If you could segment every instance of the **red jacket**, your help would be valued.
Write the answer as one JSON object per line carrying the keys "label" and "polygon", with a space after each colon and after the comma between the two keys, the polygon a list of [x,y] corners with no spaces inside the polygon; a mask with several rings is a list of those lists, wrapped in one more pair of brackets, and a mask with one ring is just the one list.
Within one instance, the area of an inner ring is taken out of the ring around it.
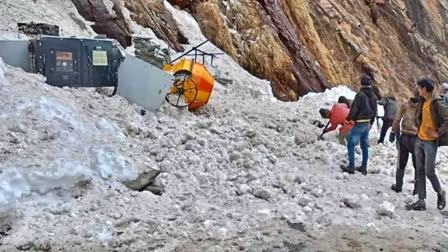
{"label": "red jacket", "polygon": [[345,125],[345,121],[350,111],[349,107],[346,104],[342,103],[336,103],[332,108],[330,112],[330,125],[327,129],[326,132],[328,132],[332,131],[336,129],[338,125],[342,125],[342,127],[338,130],[341,134],[345,133],[349,131],[353,128],[354,124],[354,121],[350,121],[350,123],[346,124]]}

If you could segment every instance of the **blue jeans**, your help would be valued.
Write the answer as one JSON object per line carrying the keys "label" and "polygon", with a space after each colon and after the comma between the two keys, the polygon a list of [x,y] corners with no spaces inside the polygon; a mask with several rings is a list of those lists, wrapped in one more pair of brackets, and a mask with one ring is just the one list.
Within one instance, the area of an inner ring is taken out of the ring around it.
{"label": "blue jeans", "polygon": [[365,170],[367,167],[368,156],[369,138],[370,124],[368,123],[356,123],[352,129],[350,133],[347,146],[348,150],[349,158],[349,163],[350,167],[355,167],[355,146],[360,142],[361,147],[362,151],[362,166]]}

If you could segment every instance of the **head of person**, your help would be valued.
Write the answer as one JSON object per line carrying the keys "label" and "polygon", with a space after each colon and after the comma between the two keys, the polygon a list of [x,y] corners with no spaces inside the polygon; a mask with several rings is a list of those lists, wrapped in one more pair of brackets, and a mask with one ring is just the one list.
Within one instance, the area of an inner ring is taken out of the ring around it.
{"label": "head of person", "polygon": [[321,108],[319,111],[319,112],[322,117],[323,118],[328,119],[330,116],[330,110]]}
{"label": "head of person", "polygon": [[448,83],[443,83],[442,86],[443,92],[446,93],[448,92]]}
{"label": "head of person", "polygon": [[416,89],[415,87],[413,91],[413,95],[410,99],[410,101],[414,103],[418,103],[418,102],[420,99],[419,89],[417,86]]}
{"label": "head of person", "polygon": [[361,78],[361,86],[364,87],[371,87],[372,83],[372,78],[368,75],[363,75]]}
{"label": "head of person", "polygon": [[418,91],[420,96],[427,97],[431,96],[434,90],[434,81],[428,78],[425,77],[420,79],[417,82]]}
{"label": "head of person", "polygon": [[349,103],[348,99],[344,96],[340,96],[338,99],[338,103],[341,103],[349,105]]}

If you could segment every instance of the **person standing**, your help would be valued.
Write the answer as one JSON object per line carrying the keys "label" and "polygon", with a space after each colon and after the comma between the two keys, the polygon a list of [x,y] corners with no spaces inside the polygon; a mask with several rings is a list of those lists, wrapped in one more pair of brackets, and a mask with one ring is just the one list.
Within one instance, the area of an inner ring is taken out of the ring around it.
{"label": "person standing", "polygon": [[444,99],[445,104],[448,104],[448,83],[443,83],[442,86],[444,97],[443,95]]}
{"label": "person standing", "polygon": [[441,97],[437,95],[434,89],[434,81],[428,78],[423,78],[417,81],[419,94],[424,98],[418,103],[416,122],[419,128],[415,145],[415,151],[417,171],[417,191],[419,199],[415,202],[406,206],[407,210],[416,210],[421,211],[426,210],[426,176],[429,179],[438,197],[437,203],[437,207],[440,211],[446,207],[446,192],[442,189],[438,178],[435,171],[435,163],[438,146],[448,145],[448,108]]}
{"label": "person standing", "polygon": [[389,96],[377,103],[384,106],[384,112],[383,123],[381,131],[379,141],[378,139],[378,144],[384,144],[384,139],[388,130],[392,125],[396,114],[398,109],[397,110],[396,98],[393,96]]}
{"label": "person standing", "polygon": [[347,146],[349,158],[349,166],[341,166],[342,171],[354,174],[355,170],[355,147],[360,141],[362,152],[362,165],[358,168],[356,170],[360,171],[363,175],[367,174],[368,151],[369,145],[369,132],[377,114],[377,99],[372,88],[372,80],[369,76],[365,75],[361,77],[361,90],[356,95],[350,110],[349,114],[346,119],[347,125],[351,121],[356,122],[350,133]]}
{"label": "person standing", "polygon": [[[399,110],[393,122],[389,140],[392,144],[397,137],[398,159],[398,163],[396,173],[396,183],[391,186],[392,190],[398,193],[402,191],[404,172],[405,174],[405,168],[408,162],[410,153],[412,156],[412,162],[414,169],[414,181],[417,182],[417,176],[415,152],[414,152],[418,129],[416,119],[419,97],[418,89],[415,89],[413,97],[401,105]],[[415,182],[414,186],[413,195],[417,194],[417,187]],[[400,122],[401,124],[401,131],[400,128]]]}

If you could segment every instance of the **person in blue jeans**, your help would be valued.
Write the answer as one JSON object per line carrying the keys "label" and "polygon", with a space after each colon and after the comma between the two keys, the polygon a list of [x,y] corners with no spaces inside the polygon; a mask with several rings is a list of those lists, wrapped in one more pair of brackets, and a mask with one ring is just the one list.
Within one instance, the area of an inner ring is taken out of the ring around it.
{"label": "person in blue jeans", "polygon": [[356,122],[350,133],[347,146],[349,158],[349,165],[347,166],[342,165],[341,168],[344,172],[351,174],[355,173],[355,146],[360,143],[362,151],[362,165],[356,169],[364,175],[367,175],[368,152],[369,144],[369,132],[377,114],[377,99],[372,88],[372,80],[369,76],[365,75],[361,79],[361,90],[356,95],[352,105],[350,108],[350,112],[346,119],[346,123],[348,123],[352,120]]}

